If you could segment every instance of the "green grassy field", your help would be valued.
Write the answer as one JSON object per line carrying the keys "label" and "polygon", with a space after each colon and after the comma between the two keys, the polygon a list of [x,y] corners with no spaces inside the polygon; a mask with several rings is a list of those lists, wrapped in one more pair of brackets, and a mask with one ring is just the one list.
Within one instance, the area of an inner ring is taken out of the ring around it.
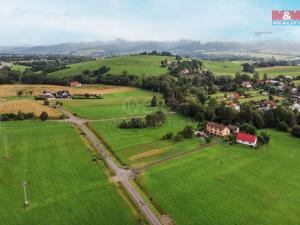
{"label": "green grassy field", "polygon": [[170,60],[175,59],[174,57],[158,56],[118,56],[120,57],[115,57],[104,59],[69,65],[70,68],[63,70],[58,71],[48,74],[51,76],[56,76],[65,77],[73,75],[79,75],[82,71],[87,69],[91,71],[94,71],[104,65],[109,67],[112,69],[107,73],[117,75],[121,75],[125,69],[131,75],[159,75],[167,73],[167,68],[160,68],[160,62],[166,58]]}
{"label": "green grassy field", "polygon": [[101,119],[118,118],[132,116],[145,115],[158,110],[165,110],[158,107],[151,107],[150,104],[151,100],[155,93],[143,90],[136,89],[127,92],[119,93],[104,94],[104,99],[90,100],[73,100],[64,102],[65,107],[70,111],[77,114],[79,116],[84,118],[95,119]]}
{"label": "green grassy field", "polygon": [[299,149],[300,140],[288,134],[272,130],[267,130],[271,137],[271,141],[266,148],[264,153],[263,149],[258,150],[240,145],[229,146],[221,145],[216,145],[186,157],[168,162],[162,165],[148,169],[143,176],[139,178],[144,187],[157,204],[161,207],[175,220],[177,225],[193,225],[197,224],[208,225],[230,225],[234,224],[245,225],[271,225],[275,224],[282,225],[293,225],[300,224],[300,165],[299,161],[300,153]]}
{"label": "green grassy field", "polygon": [[[2,225],[30,225],[34,224],[47,225],[63,225],[86,224],[111,225],[138,224],[136,211],[123,201],[118,189],[109,181],[102,160],[97,164],[92,161],[92,154],[82,141],[79,135],[71,125],[53,122],[8,122],[0,124],[0,191],[0,220]],[[28,181],[27,191],[30,205],[25,209],[23,205],[24,200],[22,182]]]}
{"label": "green grassy field", "polygon": [[28,68],[29,68],[31,67],[16,64],[13,64],[11,67],[12,70],[16,70],[22,72],[23,72]]}
{"label": "green grassy field", "polygon": [[204,65],[204,69],[208,70],[212,72],[217,76],[222,75],[229,75],[234,76],[237,72],[244,73],[242,70],[242,65],[241,67],[242,62],[224,62],[207,60],[203,60]]}
{"label": "green grassy field", "polygon": [[[244,73],[242,70],[242,66],[240,65],[244,62],[239,61],[225,62],[207,60],[203,60],[205,67],[206,70],[209,70],[213,72],[216,76],[223,75],[229,75],[234,76],[237,72]],[[256,68],[256,71],[259,72],[261,78],[266,73],[271,76],[275,77],[280,75],[291,76],[300,76],[300,66],[273,66],[275,67]],[[251,75],[252,74],[248,73],[247,74]]]}
{"label": "green grassy field", "polygon": [[263,76],[266,72],[269,76],[270,75],[275,77],[280,75],[296,77],[296,76],[300,76],[300,66],[273,66],[275,67],[260,68],[256,68],[256,72],[257,70],[260,74],[260,76]]}
{"label": "green grassy field", "polygon": [[183,140],[182,142],[178,143],[171,141],[161,140],[163,135],[169,132],[173,132],[175,134],[189,124],[195,126],[196,124],[189,119],[176,115],[167,115],[167,123],[160,127],[137,129],[120,129],[118,126],[122,120],[102,121],[92,122],[92,125],[104,140],[110,145],[112,149],[119,157],[124,162],[132,166],[142,166],[150,162],[178,153],[191,150],[199,146],[203,142],[197,138]]}

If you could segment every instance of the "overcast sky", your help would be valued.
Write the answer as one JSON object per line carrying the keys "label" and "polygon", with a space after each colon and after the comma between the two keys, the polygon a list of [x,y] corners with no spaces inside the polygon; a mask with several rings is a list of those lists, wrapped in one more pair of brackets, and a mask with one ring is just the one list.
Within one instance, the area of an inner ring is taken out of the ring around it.
{"label": "overcast sky", "polygon": [[[171,0],[44,0],[0,0],[0,45],[27,45],[52,44],[66,42],[94,41],[99,40],[112,40],[118,38],[129,40],[171,40],[188,39],[204,41],[242,41],[266,39],[276,39],[296,41],[300,39],[300,26],[290,26],[286,27],[272,26],[271,19],[271,9],[285,9],[300,10],[300,0]],[[253,32],[273,32],[256,37]]]}

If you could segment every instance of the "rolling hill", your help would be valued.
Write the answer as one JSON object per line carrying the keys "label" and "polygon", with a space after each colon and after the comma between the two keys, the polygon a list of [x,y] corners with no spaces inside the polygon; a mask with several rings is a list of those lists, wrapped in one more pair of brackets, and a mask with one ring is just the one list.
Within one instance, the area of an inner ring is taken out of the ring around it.
{"label": "rolling hill", "polygon": [[126,69],[130,75],[159,75],[167,73],[167,68],[163,68],[160,66],[160,62],[165,59],[174,60],[174,57],[158,56],[150,56],[148,55],[142,56],[122,56],[102,59],[69,65],[69,69],[60,70],[49,74],[49,76],[67,77],[69,76],[82,74],[80,73],[84,70],[94,71],[103,66],[107,66],[112,69],[108,72],[109,74],[118,75],[122,74]]}

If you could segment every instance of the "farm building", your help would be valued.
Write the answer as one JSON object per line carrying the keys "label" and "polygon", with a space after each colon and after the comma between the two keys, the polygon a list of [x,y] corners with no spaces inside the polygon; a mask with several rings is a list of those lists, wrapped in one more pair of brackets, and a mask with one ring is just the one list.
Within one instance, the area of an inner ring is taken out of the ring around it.
{"label": "farm building", "polygon": [[247,133],[238,132],[236,138],[236,142],[242,144],[250,146],[256,146],[257,142],[257,137],[255,135],[245,134]]}
{"label": "farm building", "polygon": [[226,126],[225,125],[212,122],[208,122],[210,123],[207,123],[206,127],[206,131],[210,134],[221,137],[225,137],[229,135],[230,133],[230,129]]}
{"label": "farm building", "polygon": [[75,81],[76,82],[69,82],[69,85],[72,87],[80,87],[83,85],[79,82]]}

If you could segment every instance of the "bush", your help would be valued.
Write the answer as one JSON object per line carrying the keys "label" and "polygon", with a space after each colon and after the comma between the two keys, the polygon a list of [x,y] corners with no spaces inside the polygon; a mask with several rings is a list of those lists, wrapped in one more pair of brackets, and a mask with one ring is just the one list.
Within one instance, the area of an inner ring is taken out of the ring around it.
{"label": "bush", "polygon": [[20,110],[17,115],[17,120],[24,120],[25,118],[24,112],[23,114]]}
{"label": "bush", "polygon": [[256,127],[253,125],[251,124],[245,123],[241,126],[241,130],[247,133],[255,135],[256,133]]}
{"label": "bush", "polygon": [[40,116],[40,118],[43,122],[44,121],[48,119],[48,115],[47,112],[42,112]]}
{"label": "bush", "polygon": [[156,95],[155,97],[154,95],[151,101],[151,107],[156,107],[158,103]]}
{"label": "bush", "polygon": [[47,100],[44,100],[44,105],[49,106],[50,103],[49,100],[45,99]]}
{"label": "bush", "polygon": [[208,143],[210,143],[212,141],[212,137],[210,136],[206,136],[205,138],[205,142]]}
{"label": "bush", "polygon": [[174,133],[170,132],[166,134],[165,134],[162,139],[164,140],[168,140],[172,139],[173,135],[173,134]]}
{"label": "bush", "polygon": [[193,127],[189,125],[187,125],[183,130],[181,133],[184,138],[192,138],[194,134]]}
{"label": "bush", "polygon": [[292,134],[296,137],[300,137],[300,125],[296,125],[298,126],[294,126],[292,130]]}
{"label": "bush", "polygon": [[65,119],[66,118],[65,115],[61,115],[60,114],[59,119]]}
{"label": "bush", "polygon": [[25,114],[25,119],[33,119],[34,117],[34,113],[29,113]]}
{"label": "bush", "polygon": [[179,142],[182,141],[183,137],[182,134],[178,133],[175,137],[174,135],[174,140],[175,142]]}
{"label": "bush", "polygon": [[288,132],[288,126],[286,122],[282,121],[281,120],[278,124],[278,129],[281,131]]}

